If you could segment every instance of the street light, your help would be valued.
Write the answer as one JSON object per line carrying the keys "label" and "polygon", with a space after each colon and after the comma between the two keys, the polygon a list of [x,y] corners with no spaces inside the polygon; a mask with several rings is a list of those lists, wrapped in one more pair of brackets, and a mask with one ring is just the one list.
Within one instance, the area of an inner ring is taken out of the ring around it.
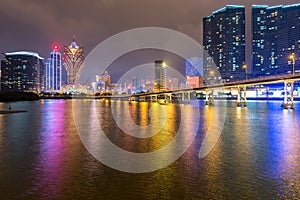
{"label": "street light", "polygon": [[212,68],[209,72],[209,75],[211,78],[210,84],[215,84],[215,79],[214,81],[215,77],[215,72]]}
{"label": "street light", "polygon": [[242,69],[245,69],[246,77],[246,81],[248,79],[247,66],[245,63],[242,67]]}
{"label": "street light", "polygon": [[293,68],[292,71],[293,76],[295,72],[295,55],[293,52],[289,57],[292,61],[292,66]]}

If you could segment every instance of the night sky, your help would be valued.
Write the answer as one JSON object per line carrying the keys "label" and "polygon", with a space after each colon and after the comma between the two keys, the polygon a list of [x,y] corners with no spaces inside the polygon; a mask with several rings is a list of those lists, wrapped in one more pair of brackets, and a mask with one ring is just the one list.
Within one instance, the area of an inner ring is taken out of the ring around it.
{"label": "night sky", "polygon": [[[48,1],[42,0],[1,0],[0,5],[0,20],[1,24],[0,35],[0,49],[1,53],[21,50],[28,50],[37,52],[43,57],[49,57],[51,44],[56,42],[62,46],[70,43],[74,34],[78,43],[84,46],[86,55],[99,43],[109,37],[120,32],[133,28],[150,26],[170,28],[185,33],[197,41],[202,44],[202,17],[209,15],[214,11],[228,5],[247,5],[248,17],[251,4],[260,4],[271,5],[299,3],[299,0],[238,0],[233,1],[225,0],[222,1],[218,0],[209,1],[199,0],[107,0],[52,0]],[[155,57],[159,58],[159,53],[154,53]],[[146,60],[152,60],[151,55]]]}

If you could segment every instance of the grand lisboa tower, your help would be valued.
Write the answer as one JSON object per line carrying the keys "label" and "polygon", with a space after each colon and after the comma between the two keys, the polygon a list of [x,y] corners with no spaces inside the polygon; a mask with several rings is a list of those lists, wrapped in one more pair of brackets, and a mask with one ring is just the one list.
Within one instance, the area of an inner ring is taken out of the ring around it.
{"label": "grand lisboa tower", "polygon": [[64,46],[64,51],[63,56],[64,66],[67,71],[68,80],[68,84],[74,84],[78,83],[80,76],[81,71],[83,67],[84,57],[84,51],[83,47],[78,46],[76,42],[75,37],[73,37],[73,40],[70,46]]}

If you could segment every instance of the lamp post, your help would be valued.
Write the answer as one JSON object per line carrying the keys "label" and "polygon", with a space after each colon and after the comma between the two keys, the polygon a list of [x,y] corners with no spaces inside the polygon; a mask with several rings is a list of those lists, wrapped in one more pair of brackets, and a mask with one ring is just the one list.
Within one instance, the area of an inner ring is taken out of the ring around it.
{"label": "lamp post", "polygon": [[292,75],[294,75],[295,71],[295,55],[293,52],[289,57],[292,61]]}
{"label": "lamp post", "polygon": [[248,80],[247,66],[245,63],[242,67],[244,70],[245,68],[246,80]]}

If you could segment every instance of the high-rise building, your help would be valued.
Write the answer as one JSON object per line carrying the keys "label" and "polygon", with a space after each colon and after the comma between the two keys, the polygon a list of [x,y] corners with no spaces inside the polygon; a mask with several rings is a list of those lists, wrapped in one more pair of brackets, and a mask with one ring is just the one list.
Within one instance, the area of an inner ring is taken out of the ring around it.
{"label": "high-rise building", "polygon": [[156,92],[160,92],[166,90],[166,65],[163,60],[158,60],[156,61],[155,61],[154,78],[154,91]]}
{"label": "high-rise building", "polygon": [[63,69],[61,57],[61,53],[59,52],[59,48],[58,44],[54,44],[52,47],[52,51],[50,55],[50,56],[45,63],[45,90],[48,91],[53,91],[51,90],[57,91],[61,90],[62,82],[62,77]]}
{"label": "high-rise building", "polygon": [[5,57],[1,62],[1,91],[22,91],[29,92],[27,91],[35,92],[39,92],[44,90],[44,69],[43,58],[41,57],[35,52],[19,51],[20,52],[4,53]]}
{"label": "high-rise building", "polygon": [[186,77],[187,81],[188,88],[196,88],[201,87],[205,84],[203,84],[203,80],[202,76],[188,76]]}
{"label": "high-rise building", "polygon": [[111,84],[111,77],[106,70],[102,75],[96,75],[96,85],[98,90],[100,91],[104,91],[104,92],[109,89],[109,87]]}
{"label": "high-rise building", "polygon": [[[242,80],[246,78],[246,72],[243,66],[245,62],[245,6],[238,6],[230,5],[218,10],[214,12],[209,16],[203,17],[203,44],[204,48],[209,55],[204,55],[204,74],[206,78],[206,81],[210,79],[210,74],[214,74],[216,77],[218,73],[213,70],[217,70],[220,72],[220,76],[213,78],[221,79],[225,82],[229,82],[238,80]],[[216,68],[212,67],[215,62]]]}
{"label": "high-rise building", "polygon": [[[295,5],[281,6],[283,5],[270,7],[268,6],[252,6],[252,35],[253,41],[252,45],[253,63],[253,70],[254,76],[259,77],[280,74],[292,73],[294,61],[289,57],[292,55],[300,57],[300,4],[293,4]],[[296,59],[294,64],[295,72],[300,71],[300,63]]]}
{"label": "high-rise building", "polygon": [[73,38],[73,40],[70,46],[65,46],[64,49],[64,56],[63,60],[64,62],[64,66],[67,71],[68,80],[68,84],[74,84],[78,82],[79,80],[81,71],[83,67],[84,57],[84,51],[83,47],[78,46],[75,40],[75,38]]}
{"label": "high-rise building", "polygon": [[172,77],[167,77],[167,82],[166,80],[167,84],[166,82],[167,86],[167,89],[172,91],[175,90],[179,89],[179,79],[175,77],[176,78]]}
{"label": "high-rise building", "polygon": [[202,86],[203,86],[203,60],[200,58],[191,58],[186,61],[186,77],[187,83],[189,88],[196,88]]}
{"label": "high-rise building", "polygon": [[135,92],[142,91],[143,91],[143,80],[139,78],[135,77],[133,77],[132,81],[132,85],[133,89]]}

